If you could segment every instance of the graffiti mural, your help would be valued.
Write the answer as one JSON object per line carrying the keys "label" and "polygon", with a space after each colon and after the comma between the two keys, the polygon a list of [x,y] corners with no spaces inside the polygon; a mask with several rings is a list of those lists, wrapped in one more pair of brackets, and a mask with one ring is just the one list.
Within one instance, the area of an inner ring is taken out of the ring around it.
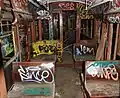
{"label": "graffiti mural", "polygon": [[10,35],[10,36],[2,38],[1,40],[0,38],[1,42],[0,40],[1,44],[2,55],[3,57],[7,56],[14,51],[14,47],[12,39],[12,35]]}
{"label": "graffiti mural", "polygon": [[43,41],[39,41],[35,43],[32,44],[33,50],[33,57],[35,57],[41,54],[49,54],[47,55],[55,54],[56,55],[57,53],[57,59],[60,63],[62,59],[62,50],[63,52],[62,43],[59,41],[54,40],[48,41],[49,40],[45,40]]}
{"label": "graffiti mural", "polygon": [[[18,66],[20,67],[18,70],[21,80],[22,81],[24,82],[25,81],[33,82],[40,83],[43,81],[45,83],[53,83],[54,81],[54,76],[51,70],[48,68],[45,69],[41,67],[43,65],[39,66],[32,66],[24,68],[22,66]],[[50,82],[46,80],[50,75],[51,77],[51,81]]]}
{"label": "graffiti mural", "polygon": [[115,60],[113,61],[86,61],[85,64],[85,82],[86,88],[88,91],[90,95],[90,96],[95,97],[95,96],[100,97],[109,98],[107,97],[112,98],[120,98],[118,97],[120,94],[120,62]]}
{"label": "graffiti mural", "polygon": [[13,62],[13,67],[12,74],[13,80],[15,84],[17,83],[21,84],[21,87],[22,85],[24,89],[23,90],[22,96],[24,95],[45,96],[52,96],[54,95],[55,87],[55,64],[52,62]]}
{"label": "graffiti mural", "polygon": [[106,16],[108,17],[108,21],[112,23],[120,23],[120,14],[114,14]]}
{"label": "graffiti mural", "polygon": [[108,61],[97,61],[95,62],[90,62],[88,63],[87,61],[86,65],[86,69],[87,75],[91,76],[91,78],[105,79],[117,81],[119,77],[118,74],[119,76],[117,69],[116,70],[116,65],[118,65],[118,62],[117,61],[113,62],[108,62],[110,61],[106,62]]}
{"label": "graffiti mural", "polygon": [[94,49],[92,48],[88,48],[90,47],[83,45],[78,46],[80,47],[76,47],[76,55],[79,55],[90,54],[94,52]]}
{"label": "graffiti mural", "polygon": [[63,10],[74,10],[75,8],[75,4],[71,2],[62,2],[57,5]]}
{"label": "graffiti mural", "polygon": [[77,12],[78,13],[80,18],[83,19],[93,19],[95,17],[93,15],[89,14],[89,11],[85,9],[85,5],[78,3],[77,4],[77,8],[76,6]]}
{"label": "graffiti mural", "polygon": [[28,0],[11,0],[12,4],[14,9],[21,11],[27,11],[28,9],[27,8],[28,4]]}
{"label": "graffiti mural", "polygon": [[120,7],[120,0],[113,0],[113,4],[114,3],[116,7]]}
{"label": "graffiti mural", "polygon": [[51,84],[55,82],[54,79],[54,75],[55,71],[54,68],[55,66],[53,62],[45,63],[39,63],[33,62],[35,63],[27,62],[29,63],[24,62],[22,63],[14,63],[13,66],[14,70],[13,72],[14,76],[14,80],[16,81],[27,82],[42,83],[44,83]]}
{"label": "graffiti mural", "polygon": [[73,55],[75,60],[81,60],[79,61],[83,60],[82,61],[90,60],[94,60],[95,59],[96,49],[96,44],[94,40],[94,42],[91,40],[92,41],[88,40],[81,40],[81,42],[74,44],[73,49]]}

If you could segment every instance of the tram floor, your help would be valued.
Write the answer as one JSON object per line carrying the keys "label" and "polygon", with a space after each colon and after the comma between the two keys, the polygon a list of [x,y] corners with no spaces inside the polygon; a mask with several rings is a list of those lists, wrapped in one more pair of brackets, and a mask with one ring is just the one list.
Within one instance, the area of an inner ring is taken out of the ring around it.
{"label": "tram floor", "polygon": [[79,78],[78,72],[74,69],[69,67],[57,67],[56,70],[56,75],[55,79],[56,87],[56,95],[55,93],[56,97],[54,98],[84,98],[83,93],[81,86],[81,84]]}

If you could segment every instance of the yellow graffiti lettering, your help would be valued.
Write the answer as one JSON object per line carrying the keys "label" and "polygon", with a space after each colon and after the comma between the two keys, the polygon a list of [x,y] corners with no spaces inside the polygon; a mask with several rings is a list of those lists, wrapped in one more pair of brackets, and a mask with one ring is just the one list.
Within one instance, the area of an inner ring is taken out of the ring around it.
{"label": "yellow graffiti lettering", "polygon": [[[62,42],[56,40],[48,41],[50,40],[47,40],[43,41],[39,41],[35,43],[32,43],[33,53],[33,57],[35,57],[41,54],[48,54],[49,55],[58,53],[57,54],[57,59],[60,57],[62,60],[62,52],[63,54],[62,50],[63,52],[63,47]],[[58,61],[62,62],[60,61],[63,61],[59,59]]]}
{"label": "yellow graffiti lettering", "polygon": [[89,14],[89,11],[85,10],[85,5],[78,5],[77,8],[77,13],[78,13],[80,18],[83,19],[93,19],[94,17],[94,16]]}

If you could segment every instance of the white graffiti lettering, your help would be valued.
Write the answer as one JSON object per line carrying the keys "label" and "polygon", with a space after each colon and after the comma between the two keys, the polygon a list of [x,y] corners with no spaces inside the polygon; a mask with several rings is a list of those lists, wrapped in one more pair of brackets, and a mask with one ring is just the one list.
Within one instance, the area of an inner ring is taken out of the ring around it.
{"label": "white graffiti lettering", "polygon": [[80,55],[90,53],[92,53],[94,49],[92,48],[90,48],[84,45],[80,45],[80,48],[76,48],[76,55]]}
{"label": "white graffiti lettering", "polygon": [[109,19],[108,20],[113,23],[120,23],[120,17],[118,16],[111,16],[107,18]]}
{"label": "white graffiti lettering", "polygon": [[[22,81],[27,81],[41,83],[42,82],[49,83],[49,84],[54,82],[54,77],[53,73],[50,68],[46,68],[48,67],[44,68],[40,66],[32,66],[24,68],[20,65],[20,69],[18,69],[19,74]],[[49,81],[45,80],[48,79],[49,76],[51,76],[51,80]],[[40,73],[41,72],[43,73]]]}
{"label": "white graffiti lettering", "polygon": [[118,73],[116,69],[114,64],[109,64],[109,65],[104,67],[100,66],[94,67],[96,66],[92,67],[95,72],[94,74],[94,72],[90,75],[93,77],[103,78],[107,79],[111,79],[117,81],[118,79]]}
{"label": "white graffiti lettering", "polygon": [[82,55],[82,54],[79,50],[79,48],[76,48],[76,55]]}

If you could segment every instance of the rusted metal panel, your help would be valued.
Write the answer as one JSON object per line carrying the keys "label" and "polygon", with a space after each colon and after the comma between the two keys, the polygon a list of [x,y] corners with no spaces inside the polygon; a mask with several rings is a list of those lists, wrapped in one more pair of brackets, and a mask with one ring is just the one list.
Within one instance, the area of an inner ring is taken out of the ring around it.
{"label": "rusted metal panel", "polygon": [[92,98],[104,97],[105,98],[115,98],[119,96],[120,96],[120,62],[118,61],[86,61],[85,66],[85,80],[86,88],[89,93],[91,97]]}
{"label": "rusted metal panel", "polygon": [[29,13],[28,8],[28,0],[11,0],[11,2],[13,10],[15,17],[13,24],[17,23],[19,21],[21,23],[26,24],[28,23],[24,21],[28,21],[32,20],[32,15],[33,14]]}
{"label": "rusted metal panel", "polygon": [[0,13],[1,15],[1,10],[3,6],[4,2],[3,4],[4,0],[0,0]]}
{"label": "rusted metal panel", "polygon": [[54,80],[55,72],[55,66],[54,62],[49,62],[45,61],[47,62],[14,62],[13,65],[13,71],[12,69],[13,79],[14,83],[10,90],[9,89],[8,96],[11,98],[15,98],[15,96],[20,97],[20,98],[25,96],[44,96],[49,98],[50,96],[54,96],[55,90],[55,78]]}
{"label": "rusted metal panel", "polygon": [[7,98],[7,93],[5,81],[4,71],[1,67],[0,69],[0,88],[1,86],[0,93],[0,98]]}
{"label": "rusted metal panel", "polygon": [[35,42],[36,38],[35,40],[35,33],[34,28],[35,30],[34,20],[32,20],[31,25],[31,32],[32,38],[32,42]]}
{"label": "rusted metal panel", "polygon": [[[110,8],[113,6],[111,4],[113,3],[109,0],[98,0],[100,1],[96,0],[94,0],[96,1],[91,4],[93,5],[90,5],[89,9],[91,9],[91,12],[94,14],[100,14],[105,13],[110,10]],[[98,2],[97,3],[97,1],[98,1]]]}
{"label": "rusted metal panel", "polygon": [[42,40],[42,24],[40,18],[38,21],[39,33],[39,40]]}

